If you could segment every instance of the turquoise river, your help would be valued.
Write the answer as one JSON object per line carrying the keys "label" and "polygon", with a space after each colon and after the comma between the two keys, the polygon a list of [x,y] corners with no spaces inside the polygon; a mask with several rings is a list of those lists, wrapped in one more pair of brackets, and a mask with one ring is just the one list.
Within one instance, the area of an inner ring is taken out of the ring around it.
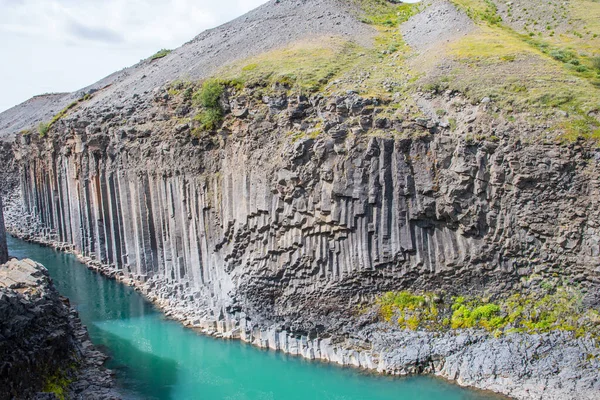
{"label": "turquoise river", "polygon": [[272,351],[261,350],[238,341],[226,341],[203,336],[166,318],[137,292],[131,288],[90,271],[73,256],[9,237],[9,253],[17,258],[30,258],[45,265],[62,295],[69,297],[78,310],[82,320],[87,326],[94,344],[112,357],[108,365],[115,371],[119,388],[127,399],[168,399],[295,400],[355,400],[361,399],[386,400],[395,399],[418,400],[489,400],[497,397],[459,387],[438,379],[427,377],[398,378],[375,375],[357,370],[318,362],[314,362]]}

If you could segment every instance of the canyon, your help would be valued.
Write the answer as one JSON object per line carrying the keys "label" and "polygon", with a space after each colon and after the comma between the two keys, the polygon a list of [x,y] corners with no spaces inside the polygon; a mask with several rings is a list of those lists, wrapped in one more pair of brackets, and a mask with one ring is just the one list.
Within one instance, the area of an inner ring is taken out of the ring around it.
{"label": "canyon", "polygon": [[[428,71],[417,89],[404,91],[415,79],[400,69],[376,82],[386,93],[372,94],[362,86],[397,59],[424,65],[435,48],[492,29],[453,3],[436,1],[415,10],[403,27],[407,42],[421,53],[399,56],[393,50],[377,48],[364,76],[352,70],[311,93],[291,78],[252,77],[241,84],[217,68],[225,60],[230,64],[292,44],[312,34],[353,40],[335,58],[359,45],[356,59],[370,58],[369,48],[380,31],[356,18],[356,9],[332,0],[309,0],[301,2],[273,1],[231,23],[205,33],[161,59],[145,61],[82,92],[65,95],[62,107],[77,99],[44,135],[31,130],[32,121],[47,120],[52,111],[28,105],[0,114],[2,124],[6,228],[12,235],[74,253],[92,269],[136,287],[170,316],[191,327],[219,337],[237,339],[292,354],[399,375],[428,373],[520,399],[594,399],[600,394],[598,340],[592,335],[576,335],[568,330],[512,333],[495,337],[479,329],[437,331],[407,330],[379,318],[376,301],[383,293],[404,290],[435,293],[441,299],[467,295],[498,299],[514,293],[542,293],[545,287],[576,286],[584,310],[600,308],[600,149],[584,137],[568,142],[558,135],[574,115],[558,109],[516,112],[499,98],[481,97],[439,79],[441,72],[463,64],[445,58]],[[555,61],[527,50],[512,61],[499,61],[507,71],[524,64],[546,63],[557,73]],[[222,77],[215,105],[198,104],[210,76]],[[421,31],[425,20],[446,28],[461,24],[455,36]],[[199,122],[211,107],[223,116],[213,129]],[[242,77],[269,63],[243,61]],[[596,128],[598,110],[591,109],[582,120]],[[279,27],[288,31],[275,39],[262,35]],[[0,262],[7,256],[0,237]],[[295,22],[275,27],[281,19]],[[22,118],[23,107],[29,109],[28,119]]]}

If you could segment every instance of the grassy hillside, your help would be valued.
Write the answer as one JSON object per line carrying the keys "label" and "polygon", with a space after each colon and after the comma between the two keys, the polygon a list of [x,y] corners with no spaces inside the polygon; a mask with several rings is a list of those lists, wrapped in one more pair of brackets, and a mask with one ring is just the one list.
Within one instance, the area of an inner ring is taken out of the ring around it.
{"label": "grassy hillside", "polygon": [[[493,101],[495,113],[511,120],[517,115],[533,124],[542,118],[548,121],[550,135],[567,142],[580,138],[597,140],[600,136],[600,124],[598,120],[600,105],[600,2],[590,0],[576,0],[565,4],[548,1],[545,7],[533,0],[510,5],[489,0],[454,0],[453,4],[476,23],[477,28],[467,35],[450,42],[443,41],[427,51],[420,52],[406,45],[398,27],[412,16],[428,7],[428,3],[395,5],[383,0],[355,0],[357,17],[376,28],[379,33],[372,47],[364,47],[337,37],[322,37],[314,38],[234,64],[219,72],[220,77],[254,87],[264,87],[267,91],[276,83],[282,84],[291,91],[306,94],[317,92],[331,94],[352,90],[364,96],[378,97],[390,103],[390,114],[400,108],[413,117],[419,116],[420,110],[415,106],[414,94],[421,91],[439,93],[447,90],[458,91],[475,104],[486,97]],[[537,29],[541,23],[551,25],[550,29]],[[548,17],[557,23],[547,23]]]}

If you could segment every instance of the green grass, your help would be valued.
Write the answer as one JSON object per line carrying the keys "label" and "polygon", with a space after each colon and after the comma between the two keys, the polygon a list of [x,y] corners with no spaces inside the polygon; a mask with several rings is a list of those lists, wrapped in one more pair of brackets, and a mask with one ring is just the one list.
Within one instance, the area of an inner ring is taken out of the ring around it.
{"label": "green grass", "polygon": [[416,294],[406,291],[384,293],[376,302],[381,318],[386,321],[396,323],[403,328],[408,329],[442,330],[481,329],[497,335],[513,332],[542,333],[553,331],[569,331],[581,336],[589,335],[600,339],[600,313],[592,309],[585,309],[582,305],[582,295],[575,289],[567,287],[558,287],[542,286],[543,291],[526,295],[516,294],[498,299],[494,302],[484,298],[459,296],[446,303],[442,301],[443,297],[430,294]]}
{"label": "green grass", "polygon": [[172,50],[166,49],[162,49],[160,50],[151,56],[149,57],[149,61],[154,61],[154,60],[162,58],[166,56],[172,52]]}
{"label": "green grass", "polygon": [[69,110],[73,109],[79,104],[92,98],[91,94],[85,94],[79,99],[71,103],[55,115],[53,117],[49,122],[41,122],[38,126],[38,131],[41,138],[45,137],[48,133],[51,127],[57,122],[68,114]]}
{"label": "green grass", "polygon": [[[406,71],[403,61],[407,50],[397,26],[416,12],[418,6],[411,4],[395,5],[384,0],[354,0],[359,18],[373,27],[375,32],[374,46],[366,47],[339,37],[325,37],[297,42],[286,47],[256,56],[223,68],[216,76],[222,79],[234,79],[251,88],[263,88],[268,93],[271,88],[284,89],[294,93],[305,94],[317,93],[330,94],[353,89],[363,96],[386,96],[390,92],[384,87],[384,83]],[[400,86],[399,90],[405,89]]]}

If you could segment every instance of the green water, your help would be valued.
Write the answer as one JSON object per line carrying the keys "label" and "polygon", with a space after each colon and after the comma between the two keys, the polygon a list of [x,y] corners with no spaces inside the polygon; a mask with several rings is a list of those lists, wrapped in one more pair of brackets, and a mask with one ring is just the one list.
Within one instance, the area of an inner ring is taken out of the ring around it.
{"label": "green water", "polygon": [[226,341],[205,337],[168,320],[139,294],[130,288],[92,272],[72,256],[9,237],[9,251],[12,256],[36,260],[47,267],[59,291],[70,299],[79,311],[81,319],[88,327],[92,341],[112,357],[109,367],[116,371],[118,383],[129,399],[194,399],[269,400],[273,399],[298,400],[418,399],[427,400],[491,400],[490,396],[458,387],[437,379],[425,377],[399,378],[378,376],[353,369],[309,361],[272,351],[264,351],[237,341]]}

